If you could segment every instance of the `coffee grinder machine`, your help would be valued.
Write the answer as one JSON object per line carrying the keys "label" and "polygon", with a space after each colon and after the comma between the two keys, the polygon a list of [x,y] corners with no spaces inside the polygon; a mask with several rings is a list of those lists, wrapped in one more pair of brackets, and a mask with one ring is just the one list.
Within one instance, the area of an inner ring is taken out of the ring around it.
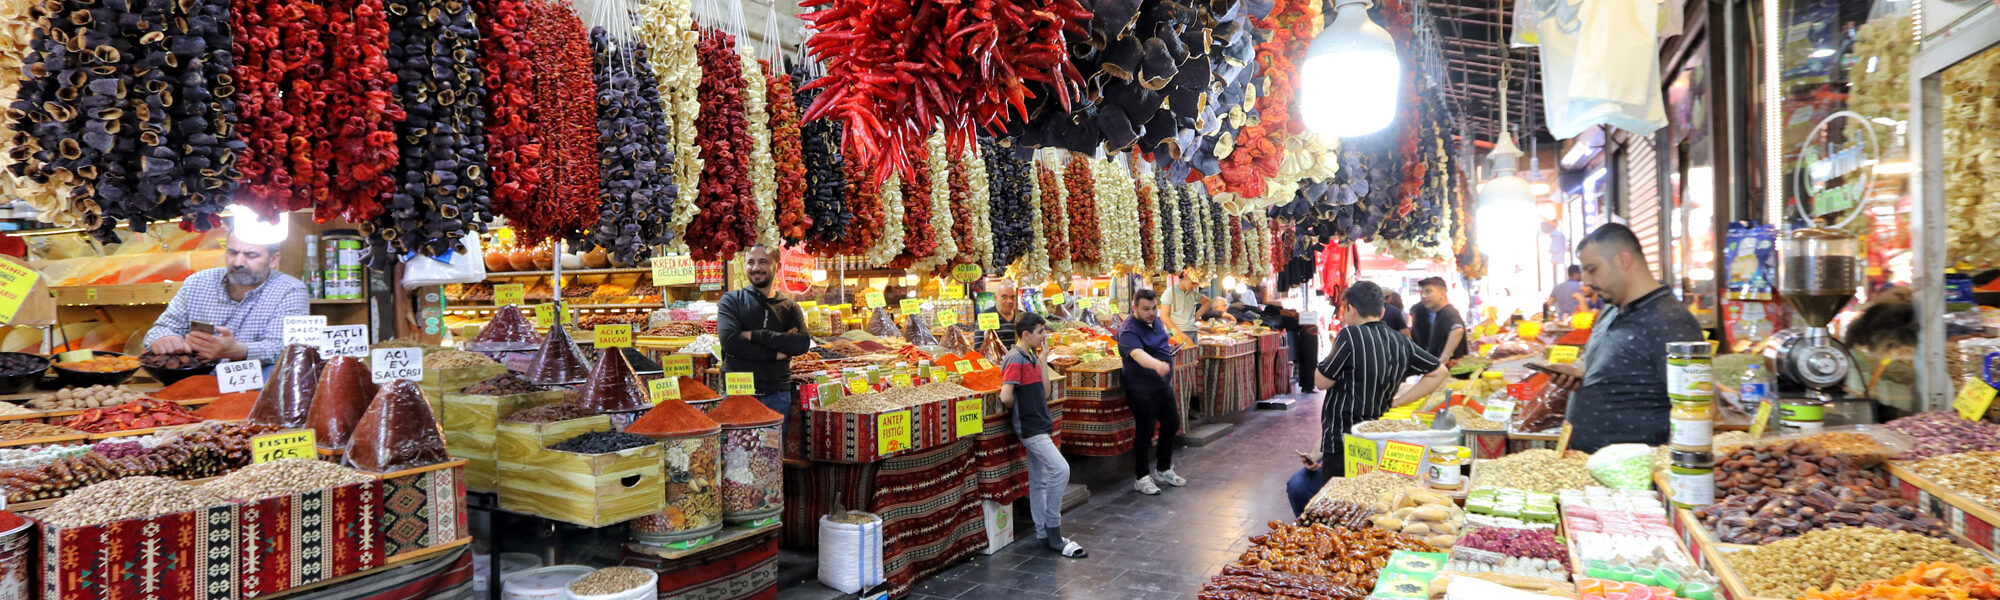
{"label": "coffee grinder machine", "polygon": [[[1857,239],[1847,233],[1830,229],[1811,228],[1792,231],[1778,242],[1780,261],[1778,290],[1805,325],[1776,333],[1767,343],[1763,354],[1778,379],[1777,397],[1780,429],[1816,430],[1823,421],[1825,411],[1842,397],[1846,378],[1853,365],[1846,347],[1829,332],[1828,325],[1853,299],[1861,280],[1862,260]],[[1872,415],[1871,411],[1834,409],[1839,413]]]}

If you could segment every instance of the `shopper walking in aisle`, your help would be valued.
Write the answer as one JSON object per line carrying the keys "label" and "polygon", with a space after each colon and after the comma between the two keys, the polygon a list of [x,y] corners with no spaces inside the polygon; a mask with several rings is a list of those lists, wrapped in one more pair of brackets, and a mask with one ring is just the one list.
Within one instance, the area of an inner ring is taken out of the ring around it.
{"label": "shopper walking in aisle", "polygon": [[1551,292],[1548,303],[1554,310],[1554,314],[1560,316],[1575,314],[1585,301],[1585,287],[1582,281],[1582,269],[1580,265],[1569,265],[1567,273],[1567,279],[1555,286]]}
{"label": "shopper walking in aisle", "polygon": [[758,399],[766,406],[788,417],[788,427],[794,404],[790,387],[790,358],[804,353],[810,348],[811,338],[804,328],[805,322],[801,307],[773,287],[777,265],[770,248],[759,245],[749,249],[744,258],[750,285],[724,295],[717,303],[717,333],[722,345],[722,370],[726,373],[750,373],[754,375]]}
{"label": "shopper walking in aisle", "polygon": [[1421,303],[1410,315],[1412,338],[1433,355],[1444,361],[1453,360],[1467,355],[1466,330],[1465,323],[1456,308],[1450,305],[1448,295],[1448,286],[1443,278],[1431,277],[1420,281]]}
{"label": "shopper walking in aisle", "polygon": [[[997,335],[1002,347],[1011,347],[1016,341],[1016,328],[1015,321],[1019,315],[1019,293],[1014,283],[1006,280],[997,280],[990,286],[994,292],[996,304],[995,309],[999,317],[998,328],[991,333]],[[976,343],[984,347],[989,332],[980,331]]]}
{"label": "shopper walking in aisle", "polygon": [[1013,426],[1026,451],[1030,490],[1028,497],[1038,539],[1045,541],[1047,547],[1068,558],[1084,558],[1089,554],[1077,543],[1061,535],[1062,500],[1070,475],[1069,465],[1052,440],[1053,424],[1043,377],[1047,364],[1043,349],[1050,332],[1043,317],[1034,313],[1021,313],[1013,324],[1018,338],[1002,362],[1003,384],[1000,391],[1000,402],[1011,409]]}
{"label": "shopper walking in aisle", "polygon": [[1577,247],[1585,282],[1607,301],[1608,308],[1595,320],[1590,340],[1578,364],[1549,366],[1558,373],[1552,382],[1572,391],[1566,420],[1573,425],[1570,448],[1590,453],[1613,443],[1665,444],[1668,440],[1670,407],[1666,386],[1666,343],[1703,340],[1699,323],[1669,288],[1656,279],[1649,267],[1638,239],[1625,225],[1607,224],[1590,233]]}
{"label": "shopper walking in aisle", "polygon": [[1177,331],[1184,335],[1190,344],[1198,341],[1197,333],[1200,312],[1213,301],[1198,291],[1199,279],[1192,268],[1182,272],[1173,286],[1169,288],[1166,297],[1161,299],[1164,316],[1169,326],[1168,332]]}
{"label": "shopper walking in aisle", "polygon": [[1412,337],[1401,296],[1396,291],[1385,291],[1383,322],[1390,329],[1397,332],[1407,338]]}
{"label": "shopper walking in aisle", "polygon": [[[1334,339],[1330,355],[1316,367],[1315,383],[1326,391],[1320,415],[1322,436],[1316,452],[1301,455],[1306,465],[1287,482],[1286,493],[1296,516],[1303,512],[1306,504],[1330,478],[1345,476],[1341,457],[1342,436],[1360,422],[1377,419],[1388,409],[1416,402],[1426,397],[1449,377],[1449,372],[1439,359],[1383,322],[1384,296],[1378,284],[1363,280],[1348,288],[1343,295],[1345,302],[1340,317],[1345,326]],[[1423,378],[1398,395],[1397,389],[1406,378],[1419,375]]]}
{"label": "shopper walking in aisle", "polygon": [[[1172,455],[1181,421],[1172,386],[1172,350],[1169,330],[1163,326],[1159,314],[1160,303],[1154,291],[1142,289],[1134,292],[1130,314],[1120,329],[1118,336],[1118,351],[1121,357],[1126,399],[1135,420],[1135,439],[1133,457],[1136,491],[1148,495],[1158,495],[1161,484],[1178,487],[1186,485],[1186,480],[1172,470]],[[1157,445],[1153,439],[1157,428]]]}

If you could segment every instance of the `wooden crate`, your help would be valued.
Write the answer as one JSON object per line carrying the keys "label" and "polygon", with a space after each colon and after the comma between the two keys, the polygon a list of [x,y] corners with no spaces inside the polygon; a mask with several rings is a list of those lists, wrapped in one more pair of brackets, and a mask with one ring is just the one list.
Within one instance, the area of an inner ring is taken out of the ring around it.
{"label": "wooden crate", "polygon": [[1900,463],[1892,461],[1884,465],[1891,482],[1904,498],[1917,503],[1921,510],[1943,521],[1954,532],[1998,562],[2000,554],[2000,511],[1942,486],[1922,475],[1904,468]]}
{"label": "wooden crate", "polygon": [[583,419],[545,424],[502,422],[497,427],[499,482],[499,502],[502,509],[590,527],[601,527],[656,513],[664,507],[663,447],[656,444],[596,456],[551,450],[546,447],[589,432],[612,430],[608,417],[600,415]]}
{"label": "wooden crate", "polygon": [[493,491],[498,489],[497,454],[497,427],[501,420],[519,411],[561,401],[564,394],[558,390],[516,395],[496,396],[450,393],[444,395],[441,421],[446,433],[447,448],[452,456],[469,460],[466,471],[467,488],[477,491]]}
{"label": "wooden crate", "polygon": [[441,410],[444,395],[455,393],[467,387],[506,372],[506,366],[496,364],[468,367],[458,367],[439,369],[424,369],[424,376],[420,383],[420,387],[435,412]]}

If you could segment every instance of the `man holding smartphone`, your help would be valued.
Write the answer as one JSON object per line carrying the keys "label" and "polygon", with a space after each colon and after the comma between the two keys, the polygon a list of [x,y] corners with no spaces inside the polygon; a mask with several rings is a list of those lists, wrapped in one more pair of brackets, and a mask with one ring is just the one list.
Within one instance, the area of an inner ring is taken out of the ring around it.
{"label": "man holding smartphone", "polygon": [[276,271],[280,258],[280,244],[250,244],[232,233],[226,243],[225,266],[199,271],[187,279],[145,337],[146,348],[159,353],[196,353],[208,361],[257,359],[267,366],[275,363],[282,351],[283,317],[308,315],[307,288],[299,279]]}
{"label": "man holding smartphone", "polygon": [[[1316,367],[1315,383],[1326,391],[1320,416],[1322,435],[1317,452],[1300,455],[1306,466],[1287,482],[1287,494],[1296,515],[1301,514],[1309,501],[1329,479],[1346,475],[1340,457],[1343,435],[1360,422],[1377,419],[1390,408],[1416,402],[1428,396],[1449,377],[1449,371],[1438,358],[1383,322],[1385,295],[1378,285],[1369,281],[1359,281],[1344,292],[1341,319],[1345,326],[1334,340],[1331,354]],[[1406,378],[1419,375],[1423,378],[1399,394],[1397,389]]]}

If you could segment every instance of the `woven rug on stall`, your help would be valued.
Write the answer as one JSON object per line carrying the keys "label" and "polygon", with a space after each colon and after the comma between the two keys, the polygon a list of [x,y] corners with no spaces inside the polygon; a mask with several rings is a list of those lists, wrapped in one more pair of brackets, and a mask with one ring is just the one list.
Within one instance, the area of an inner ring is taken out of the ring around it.
{"label": "woven rug on stall", "polygon": [[739,540],[686,559],[672,560],[627,551],[621,560],[622,565],[653,570],[659,574],[658,600],[775,600],[777,593],[777,561],[778,535],[762,535]]}
{"label": "woven rug on stall", "polygon": [[468,547],[443,552],[437,557],[398,567],[310,592],[285,597],[297,600],[474,600],[472,551]]}
{"label": "woven rug on stall", "polygon": [[984,430],[975,437],[975,453],[981,499],[1007,505],[1026,496],[1028,481],[1025,450],[1013,430],[1010,415],[1002,413],[987,415],[984,421]]}
{"label": "woven rug on stall", "polygon": [[1135,433],[1135,421],[1128,405],[1123,398],[1109,399],[1090,399],[1071,397],[1066,399],[1066,417],[1062,426],[1063,440],[1059,447],[1064,451],[1087,456],[1119,456],[1132,450]]}
{"label": "woven rug on stall", "polygon": [[936,449],[887,459],[876,473],[871,511],[883,518],[884,572],[893,597],[904,597],[914,582],[941,571],[977,553],[985,543],[984,525],[971,440],[962,440]]}
{"label": "woven rug on stall", "polygon": [[1177,353],[1174,358],[1172,386],[1175,397],[1176,408],[1183,417],[1189,417],[1197,399],[1201,395],[1205,378],[1203,363],[1198,351],[1191,349]]}
{"label": "woven rug on stall", "polygon": [[820,517],[831,512],[836,503],[851,509],[860,509],[872,495],[872,481],[881,462],[849,464],[814,462],[807,467],[785,466],[785,501],[781,527],[781,545],[787,549],[816,550]]}

